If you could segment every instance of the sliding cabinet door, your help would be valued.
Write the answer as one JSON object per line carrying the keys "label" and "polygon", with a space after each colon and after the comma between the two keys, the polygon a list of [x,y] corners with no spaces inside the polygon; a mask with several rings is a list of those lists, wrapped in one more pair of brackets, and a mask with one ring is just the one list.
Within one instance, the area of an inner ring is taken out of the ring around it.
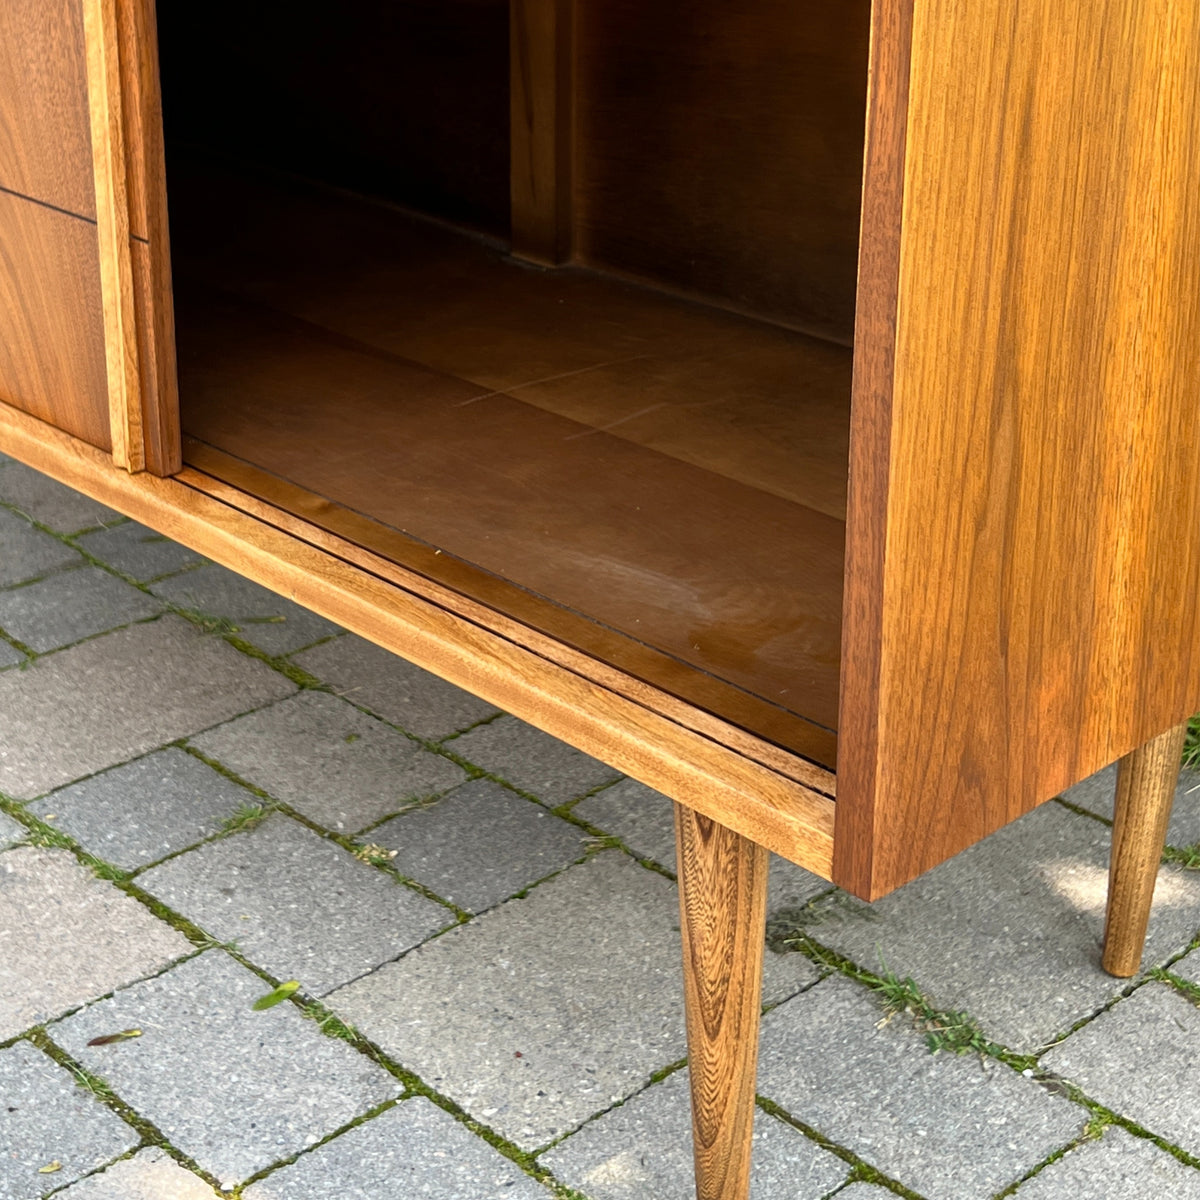
{"label": "sliding cabinet door", "polygon": [[0,7],[0,400],[112,454],[118,466],[167,474],[179,467],[160,121],[155,73],[152,0],[6,0]]}

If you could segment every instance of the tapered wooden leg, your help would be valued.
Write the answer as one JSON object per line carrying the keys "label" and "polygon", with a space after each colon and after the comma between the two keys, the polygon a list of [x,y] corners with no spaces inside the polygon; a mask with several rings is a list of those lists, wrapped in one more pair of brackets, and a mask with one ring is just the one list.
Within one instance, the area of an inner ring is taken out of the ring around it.
{"label": "tapered wooden leg", "polygon": [[1157,875],[1167,831],[1187,726],[1183,724],[1152,740],[1120,760],[1113,828],[1108,901],[1103,956],[1103,968],[1116,977],[1131,977],[1139,971]]}
{"label": "tapered wooden leg", "polygon": [[764,946],[768,853],[763,847],[678,803],[675,812],[686,1010],[692,1102],[697,1200],[744,1200],[748,1197]]}

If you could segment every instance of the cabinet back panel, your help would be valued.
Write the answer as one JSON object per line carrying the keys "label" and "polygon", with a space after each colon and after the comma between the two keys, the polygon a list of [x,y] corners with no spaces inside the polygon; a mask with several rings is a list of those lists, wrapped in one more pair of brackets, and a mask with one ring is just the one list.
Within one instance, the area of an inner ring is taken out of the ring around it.
{"label": "cabinet back panel", "polygon": [[723,0],[578,0],[575,18],[575,251],[579,260],[595,267],[615,269],[775,321],[849,342],[852,335],[862,169],[869,7],[867,0],[831,5],[813,0],[751,0],[733,5]]}
{"label": "cabinet back panel", "polygon": [[0,341],[0,399],[106,450],[111,447],[97,233],[93,223],[0,191]]}
{"label": "cabinet back panel", "polygon": [[[1167,0],[1031,0],[1018,6],[961,4],[958,0],[882,0],[880,17],[905,9],[912,19],[911,70],[876,74],[877,88],[907,108],[905,157],[868,178],[867,192],[903,188],[894,374],[889,391],[871,392],[861,372],[853,419],[842,725],[835,879],[863,895],[880,894],[935,864],[1186,717],[1200,704],[1200,211],[1200,8]],[[873,683],[874,706],[851,699]]]}
{"label": "cabinet back panel", "polygon": [[508,75],[508,0],[354,0],[333,6],[313,0],[248,4],[215,0],[207,4],[159,3],[158,16],[167,136],[401,203],[507,237],[509,216]]}
{"label": "cabinet back panel", "polygon": [[94,219],[95,202],[81,0],[4,0],[0,5],[0,188]]}

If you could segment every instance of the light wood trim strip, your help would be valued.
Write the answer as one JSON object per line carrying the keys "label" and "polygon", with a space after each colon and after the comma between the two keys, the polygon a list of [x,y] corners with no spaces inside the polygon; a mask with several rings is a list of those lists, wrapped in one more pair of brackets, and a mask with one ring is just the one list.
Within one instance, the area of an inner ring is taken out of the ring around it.
{"label": "light wood trim strip", "polygon": [[545,265],[557,265],[570,257],[571,223],[571,185],[573,16],[574,0],[511,0],[510,9],[510,140],[511,238],[513,255]]}
{"label": "light wood trim strip", "polygon": [[145,467],[137,321],[130,241],[129,211],[116,0],[82,0],[85,38],[103,304],[113,461],[133,473]]}
{"label": "light wood trim strip", "polygon": [[6,405],[0,405],[0,449],[106,504],[480,696],[827,879],[832,865],[834,802],[786,777],[409,591],[172,478],[115,472],[107,455]]}
{"label": "light wood trim strip", "polygon": [[174,474],[182,464],[182,454],[166,187],[165,154],[158,66],[156,11],[154,0],[116,0],[127,172],[130,234],[141,374],[141,418],[146,470],[161,475]]}
{"label": "light wood trim strip", "polygon": [[749,1197],[769,859],[765,849],[685,806],[675,804],[675,821],[697,1200],[745,1200]]}

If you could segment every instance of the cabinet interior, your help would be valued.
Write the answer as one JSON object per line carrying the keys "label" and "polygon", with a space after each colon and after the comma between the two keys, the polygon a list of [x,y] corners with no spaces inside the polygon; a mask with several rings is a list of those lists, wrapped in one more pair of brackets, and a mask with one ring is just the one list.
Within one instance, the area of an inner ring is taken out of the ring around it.
{"label": "cabinet interior", "polygon": [[512,252],[510,62],[517,57],[507,0],[362,0],[336,6],[160,5],[158,9],[184,456],[192,466],[417,570],[771,741],[831,767],[835,765],[851,365],[869,5],[793,1],[576,0],[559,103],[569,102],[568,262],[541,267]]}

